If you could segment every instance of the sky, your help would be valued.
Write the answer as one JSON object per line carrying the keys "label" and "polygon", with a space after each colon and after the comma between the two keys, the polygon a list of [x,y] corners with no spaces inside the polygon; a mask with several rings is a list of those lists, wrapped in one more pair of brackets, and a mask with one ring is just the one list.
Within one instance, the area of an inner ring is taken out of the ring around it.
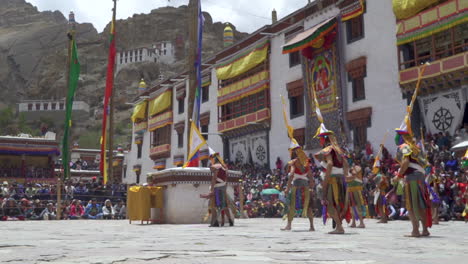
{"label": "sky", "polygon": [[[309,0],[201,0],[202,10],[208,12],[212,17],[214,22],[229,22],[236,26],[237,30],[250,33],[263,26],[271,23],[271,10],[276,9],[279,19],[306,5]],[[50,11],[60,10],[67,18],[70,11],[74,11],[75,15],[75,20],[80,23],[88,22],[93,24],[96,29],[101,32],[110,20],[112,15],[112,0],[25,0],[39,8],[39,11],[52,10]],[[187,5],[189,0],[117,0],[117,19],[124,19],[130,17],[134,14],[148,13],[153,9],[166,6],[174,6]]]}

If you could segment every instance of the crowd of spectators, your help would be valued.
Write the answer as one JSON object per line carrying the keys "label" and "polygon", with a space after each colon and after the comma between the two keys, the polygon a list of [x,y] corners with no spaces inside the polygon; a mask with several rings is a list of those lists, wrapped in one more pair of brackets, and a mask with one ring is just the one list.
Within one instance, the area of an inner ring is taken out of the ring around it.
{"label": "crowd of spectators", "polygon": [[[450,150],[454,142],[461,140],[446,133],[440,133],[435,135],[426,135],[424,140],[417,140],[419,146],[424,148],[431,166],[427,174],[434,178],[437,185],[436,191],[440,196],[439,211],[439,217],[446,220],[457,220],[468,219],[468,216],[463,217],[463,211],[468,209],[468,193],[467,189],[468,173],[468,161],[463,159],[464,150],[454,152]],[[235,170],[239,170],[243,172],[242,184],[243,188],[244,206],[243,211],[250,217],[281,217],[286,201],[282,192],[286,189],[287,179],[287,161],[282,161],[279,156],[273,169],[253,164],[238,164],[228,161],[228,168]],[[404,220],[408,219],[407,212],[402,201],[403,190],[394,177],[399,167],[387,148],[383,147],[381,158],[382,173],[389,178],[390,184],[387,191],[389,218],[395,220],[399,219]],[[368,206],[368,217],[377,218],[374,205],[374,190],[377,190],[372,169],[375,159],[374,155],[379,151],[373,149],[372,144],[368,143],[359,151],[349,151],[349,161],[363,168],[363,194]],[[321,204],[319,199],[322,195],[322,182],[321,169],[310,154],[309,157],[312,161],[311,169],[315,184],[312,196],[316,216],[321,216]],[[279,194],[261,194],[266,189],[277,189]],[[236,189],[236,200],[239,201],[239,194]]]}
{"label": "crowd of spectators", "polygon": [[[67,181],[62,188],[60,208],[61,210],[60,219],[126,219],[126,185],[122,184],[103,184],[94,177],[90,181],[82,180],[77,182]],[[0,187],[0,220],[56,220],[58,207],[57,200],[57,188],[55,184],[43,183],[45,184],[33,183],[21,184],[13,181],[13,182],[4,181]]]}

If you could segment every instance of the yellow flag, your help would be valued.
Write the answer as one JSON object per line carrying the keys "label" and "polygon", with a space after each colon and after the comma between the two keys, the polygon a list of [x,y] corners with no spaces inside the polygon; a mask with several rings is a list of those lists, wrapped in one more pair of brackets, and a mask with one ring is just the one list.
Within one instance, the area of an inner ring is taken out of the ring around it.
{"label": "yellow flag", "polygon": [[185,168],[193,157],[199,150],[203,145],[207,144],[204,138],[195,124],[191,120],[191,125],[189,143],[189,152],[188,161],[184,164],[183,168]]}

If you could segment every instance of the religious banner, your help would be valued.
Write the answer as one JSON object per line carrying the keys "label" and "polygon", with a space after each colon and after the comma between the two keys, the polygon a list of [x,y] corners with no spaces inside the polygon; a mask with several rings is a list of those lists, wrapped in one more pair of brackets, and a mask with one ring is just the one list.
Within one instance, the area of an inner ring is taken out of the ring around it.
{"label": "religious banner", "polygon": [[337,95],[337,86],[336,45],[332,44],[329,48],[323,48],[315,51],[311,60],[307,59],[303,60],[306,73],[307,88],[310,98],[313,98],[313,88],[315,91],[321,112],[326,113],[337,109],[336,99]]}
{"label": "religious banner", "polygon": [[419,97],[419,102],[421,106],[422,117],[423,116],[427,131],[433,134],[441,132],[445,133],[447,131],[452,135],[462,122],[465,109],[466,100],[461,89],[458,90],[435,94],[423,97]]}

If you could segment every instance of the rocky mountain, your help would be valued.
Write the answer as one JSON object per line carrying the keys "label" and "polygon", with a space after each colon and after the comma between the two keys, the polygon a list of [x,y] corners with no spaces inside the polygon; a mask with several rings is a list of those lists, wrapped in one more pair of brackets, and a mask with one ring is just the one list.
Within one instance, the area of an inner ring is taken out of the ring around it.
{"label": "rocky mountain", "polygon": [[[0,109],[11,106],[22,100],[37,99],[57,99],[64,98],[66,94],[66,63],[68,22],[64,15],[58,11],[39,12],[37,8],[23,0],[1,0],[0,11]],[[100,109],[104,90],[108,50],[109,24],[102,33],[98,33],[91,23],[77,24],[76,36],[80,63],[82,65],[79,85],[75,99],[85,101],[92,107],[89,120],[81,120],[73,132],[74,139],[79,141],[90,131],[99,131],[100,121],[94,117],[94,111]],[[166,7],[153,10],[148,14],[136,14],[132,17],[124,20],[118,20],[116,24],[118,51],[141,47],[149,47],[156,42],[181,40],[185,44],[188,37],[188,6],[175,7]],[[158,78],[160,72],[166,76],[185,70],[184,55],[188,45],[184,45],[176,50],[177,62],[168,66],[153,62],[135,63],[120,70],[117,74],[115,82],[117,108],[116,123],[122,123],[120,133],[128,134],[129,107],[124,104],[130,95],[134,94],[141,76],[150,83]],[[223,48],[223,23],[214,23],[209,13],[204,13],[205,18],[204,47],[204,57],[211,56]],[[247,35],[237,32],[233,26],[236,41]],[[56,130],[60,133],[60,124]]]}

